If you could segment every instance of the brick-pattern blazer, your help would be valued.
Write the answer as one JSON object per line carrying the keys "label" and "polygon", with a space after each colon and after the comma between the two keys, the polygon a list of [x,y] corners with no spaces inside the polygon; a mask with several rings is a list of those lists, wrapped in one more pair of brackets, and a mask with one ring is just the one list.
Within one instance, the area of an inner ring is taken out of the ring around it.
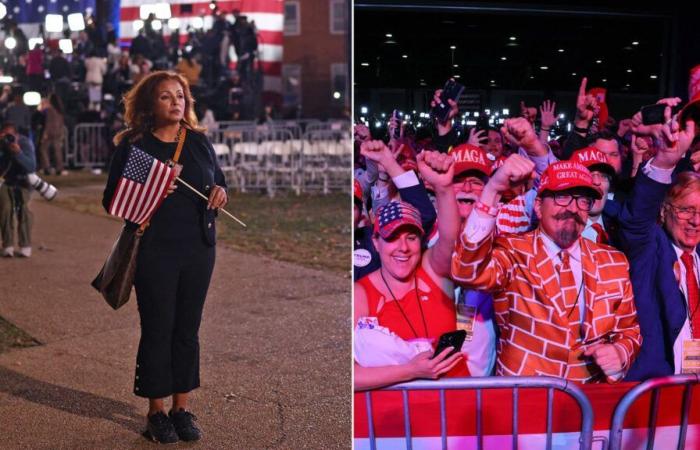
{"label": "brick-pattern blazer", "polygon": [[585,316],[583,324],[569,320],[571,309],[566,309],[554,264],[544,249],[540,229],[525,233],[494,238],[493,234],[478,244],[469,243],[462,233],[452,260],[452,275],[457,282],[468,287],[492,292],[497,325],[500,331],[496,375],[520,376],[547,375],[583,382],[603,381],[606,377],[592,359],[582,355],[586,347],[595,343],[615,343],[624,350],[625,358],[623,368],[627,371],[639,350],[642,341],[630,282],[628,262],[624,254],[611,247],[580,238],[581,258],[585,304]]}

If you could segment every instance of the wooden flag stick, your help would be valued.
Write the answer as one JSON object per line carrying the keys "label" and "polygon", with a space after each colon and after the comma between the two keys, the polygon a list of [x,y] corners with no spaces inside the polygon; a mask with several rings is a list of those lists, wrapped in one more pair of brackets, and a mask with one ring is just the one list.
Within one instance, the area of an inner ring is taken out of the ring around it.
{"label": "wooden flag stick", "polygon": [[[176,176],[176,180],[180,182],[200,197],[207,201],[210,199],[201,193],[196,189],[186,182],[180,178]],[[233,215],[223,208],[219,208],[221,211],[237,222],[245,228],[247,228],[247,225]]]}

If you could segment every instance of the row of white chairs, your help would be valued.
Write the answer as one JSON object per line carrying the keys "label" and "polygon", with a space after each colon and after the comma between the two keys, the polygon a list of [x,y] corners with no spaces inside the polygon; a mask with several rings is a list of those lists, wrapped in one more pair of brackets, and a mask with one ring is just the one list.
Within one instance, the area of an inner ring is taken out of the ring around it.
{"label": "row of white chairs", "polygon": [[[220,164],[231,187],[242,192],[264,192],[271,196],[280,191],[290,191],[295,193],[316,192],[327,194],[333,191],[349,191],[351,174],[352,148],[349,121],[330,121],[307,120],[303,121],[283,121],[267,123],[260,125],[253,122],[218,122],[216,127],[207,131]],[[73,145],[64,149],[66,161],[75,167],[93,168],[106,166],[110,151],[110,134],[103,123],[84,123],[76,126],[73,131],[72,140]]]}

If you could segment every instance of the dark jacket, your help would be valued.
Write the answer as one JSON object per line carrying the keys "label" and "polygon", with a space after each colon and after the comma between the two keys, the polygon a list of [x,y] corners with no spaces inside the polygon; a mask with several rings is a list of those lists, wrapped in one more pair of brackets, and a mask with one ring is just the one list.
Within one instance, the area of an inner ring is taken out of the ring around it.
{"label": "dark jacket", "polygon": [[632,195],[622,208],[620,219],[624,250],[630,262],[630,274],[643,341],[639,355],[629,370],[626,379],[634,381],[674,374],[674,362],[673,345],[687,317],[686,304],[675,276],[673,268],[678,259],[670,238],[663,227],[656,222],[664,198],[671,185],[656,182],[640,171],[637,177]]}
{"label": "dark jacket", "polygon": [[[215,245],[216,239],[215,219],[217,214],[214,210],[207,209],[207,202],[196,195],[181,183],[177,183],[177,189],[163,201],[152,217],[142,239],[142,244],[148,243],[172,245],[180,241],[201,236],[209,247]],[[226,188],[225,177],[219,166],[212,146],[204,134],[188,130],[179,162],[184,167],[180,177],[203,194],[208,197],[213,186],[217,185]],[[108,210],[118,183],[127,161],[130,145],[123,141],[116,149],[110,164],[109,175],[102,202],[104,209]],[[132,144],[163,162],[173,157],[176,147],[176,143],[165,143],[148,133]],[[136,228],[136,224],[127,221],[127,226]]]}
{"label": "dark jacket", "polygon": [[5,144],[0,144],[0,172],[8,186],[14,186],[29,187],[26,180],[28,173],[32,173],[36,171],[36,162],[35,149],[30,139],[22,135],[18,135],[17,143],[21,150],[19,154],[13,154],[9,149],[5,148]]}

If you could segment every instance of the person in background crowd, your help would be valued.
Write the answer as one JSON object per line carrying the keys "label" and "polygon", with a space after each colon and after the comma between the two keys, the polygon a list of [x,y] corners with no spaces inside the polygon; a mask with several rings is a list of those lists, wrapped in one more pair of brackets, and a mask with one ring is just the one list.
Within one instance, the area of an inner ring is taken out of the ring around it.
{"label": "person in background crowd", "polygon": [[36,163],[34,147],[30,139],[20,134],[14,124],[5,122],[0,129],[0,178],[4,181],[0,186],[0,233],[2,240],[2,257],[15,257],[15,224],[17,229],[19,240],[19,248],[16,256],[30,257],[32,252],[31,241],[32,215],[29,208],[31,192],[26,175],[36,171]]}
{"label": "person in background crowd", "polygon": [[40,44],[34,43],[33,48],[28,52],[26,70],[28,86],[30,90],[37,91],[41,89],[44,78],[44,51]]}
{"label": "person in background crowd", "polygon": [[[486,376],[491,375],[494,367],[496,353],[495,348],[496,337],[493,319],[493,300],[491,295],[485,292],[459,287],[455,292],[458,328],[463,329],[468,333],[461,351],[468,355],[467,362],[470,374],[474,376]],[[452,187],[458,206],[461,228],[473,211],[474,205],[479,201],[482,191],[492,172],[492,163],[483,149],[471,144],[461,144],[451,150],[450,154],[455,160]]]}
{"label": "person in background crowd", "polygon": [[679,103],[679,99],[668,99],[665,114],[666,124],[652,126],[653,139],[658,143],[658,152],[639,171],[632,194],[621,213],[621,228],[624,247],[631,263],[631,275],[642,334],[644,339],[640,354],[627,375],[628,380],[644,380],[648,378],[682,373],[691,361],[683,358],[684,353],[692,349],[692,339],[700,339],[700,305],[698,244],[700,240],[700,175],[692,172],[684,172],[674,178],[673,173],[695,137],[695,123],[688,119],[682,128],[676,119],[671,121],[671,108]]}
{"label": "person in background crowd", "polygon": [[21,91],[16,90],[13,95],[12,103],[5,109],[5,121],[14,124],[19,134],[27,136],[31,128],[31,111],[29,107],[24,104]]}
{"label": "person in background crowd", "polygon": [[141,55],[144,58],[151,59],[153,55],[152,46],[150,40],[146,37],[146,33],[145,29],[141,29],[136,37],[132,40],[131,45],[129,49],[130,55],[135,59],[137,55]]}
{"label": "person in background crowd", "polygon": [[198,112],[199,125],[207,129],[207,132],[218,129],[218,124],[215,119],[213,111],[210,109],[206,103],[201,102],[196,105],[196,109]]}
{"label": "person in background crowd", "polygon": [[[51,174],[56,173],[62,175],[67,175],[68,173],[64,168],[63,161],[63,157],[65,134],[64,108],[60,99],[56,94],[50,94],[48,100],[43,100],[43,104],[40,108],[45,115],[43,130],[40,142],[39,153],[39,169],[44,171],[45,174]],[[49,155],[49,148],[51,148],[55,167],[51,167]]]}
{"label": "person in background crowd", "polygon": [[61,51],[57,48],[51,48],[51,57],[48,68],[51,79],[54,83],[61,81],[68,81],[72,78],[70,64]]}
{"label": "person in background crowd", "polygon": [[177,72],[181,73],[188,81],[192,87],[193,86],[199,84],[200,74],[202,70],[202,67],[190,53],[185,53],[180,61],[175,68]]}
{"label": "person in background crowd", "polygon": [[150,73],[153,66],[153,63],[142,55],[137,53],[132,60],[130,67],[130,77],[134,84],[138,83],[140,80]]}
{"label": "person in background crowd", "polygon": [[100,111],[102,100],[102,85],[104,80],[104,76],[107,72],[107,62],[106,58],[99,56],[97,50],[92,50],[89,54],[85,61],[86,75],[85,81],[88,83],[89,109],[91,110]]}
{"label": "person in background crowd", "polygon": [[608,244],[620,249],[617,232],[619,226],[617,222],[617,214],[611,216],[605,208],[612,196],[612,191],[616,174],[615,169],[604,152],[593,146],[577,150],[570,159],[580,163],[590,171],[594,186],[601,192],[601,198],[596,200],[589,211],[588,218],[582,236],[600,244]]}
{"label": "person in background crowd", "polygon": [[471,288],[493,292],[496,320],[500,330],[496,374],[517,376],[548,375],[584,382],[616,382],[622,379],[634,360],[641,344],[627,260],[622,253],[581,238],[590,209],[601,194],[595,187],[589,171],[579,163],[567,161],[553,163],[543,172],[534,208],[540,224],[536,230],[518,235],[495,237],[496,205],[501,194],[532,178],[536,164],[521,155],[511,155],[485,186],[475,212],[468,219],[453,258],[452,275],[455,280]]}

